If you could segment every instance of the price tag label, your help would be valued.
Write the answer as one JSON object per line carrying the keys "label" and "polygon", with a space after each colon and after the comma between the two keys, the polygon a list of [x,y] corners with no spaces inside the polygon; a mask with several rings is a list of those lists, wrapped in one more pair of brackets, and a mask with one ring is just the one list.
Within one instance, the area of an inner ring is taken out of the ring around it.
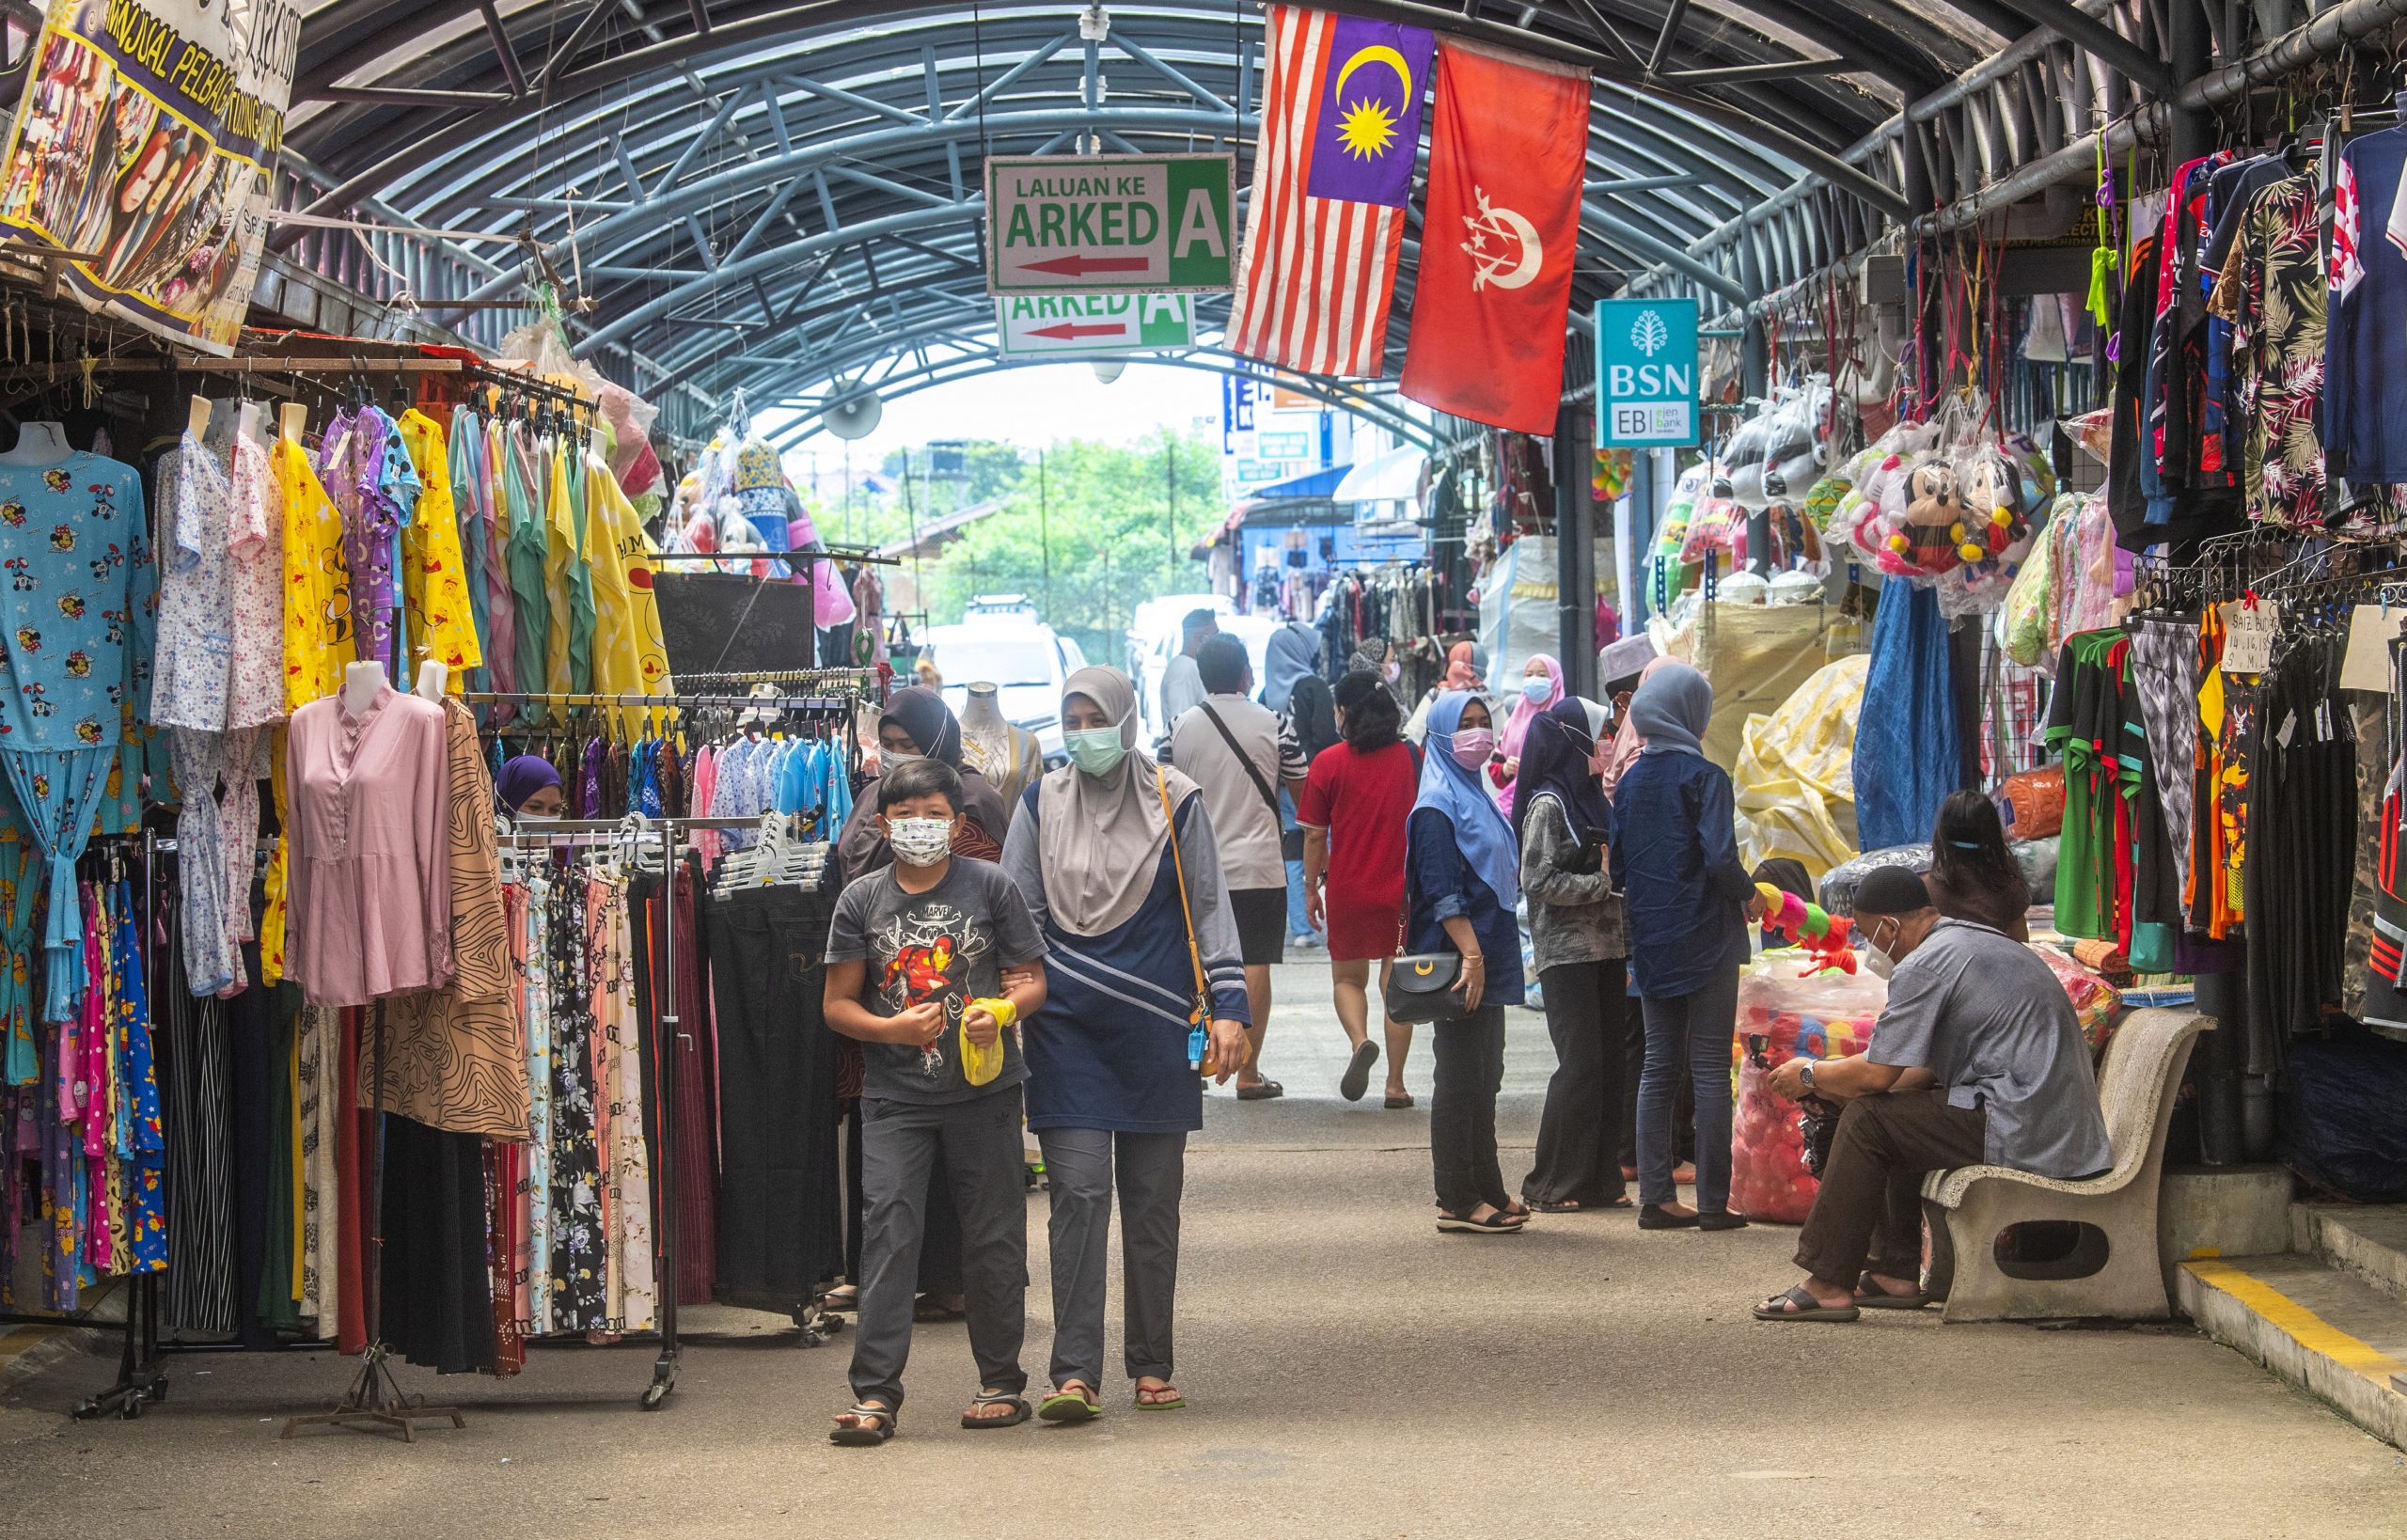
{"label": "price tag label", "polygon": [[2260,600],[2252,607],[2244,601],[2232,601],[2220,605],[2226,633],[2220,666],[2226,674],[2257,675],[2270,667],[2273,645],[2278,624],[2278,605]]}

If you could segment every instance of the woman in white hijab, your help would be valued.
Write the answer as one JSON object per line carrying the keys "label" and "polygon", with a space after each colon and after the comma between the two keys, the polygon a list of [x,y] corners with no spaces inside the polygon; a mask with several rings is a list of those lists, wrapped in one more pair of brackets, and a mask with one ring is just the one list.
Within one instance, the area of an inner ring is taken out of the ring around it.
{"label": "woman in white hijab", "polygon": [[1006,841],[1003,866],[1030,904],[1047,942],[1048,1002],[1027,1030],[1028,1124],[1040,1138],[1049,1177],[1055,1391],[1038,1409],[1047,1422],[1083,1422],[1098,1414],[1110,1209],[1116,1171],[1124,1226],[1125,1367],[1141,1410],[1184,1406],[1172,1378],[1172,1317],[1186,1137],[1202,1126],[1202,1074],[1224,1082],[1245,1062],[1249,1017],[1238,940],[1208,819],[1194,782],[1140,752],[1136,691],[1118,669],[1091,666],[1066,680],[1062,715],[1070,765],[1048,773],[1024,794]]}

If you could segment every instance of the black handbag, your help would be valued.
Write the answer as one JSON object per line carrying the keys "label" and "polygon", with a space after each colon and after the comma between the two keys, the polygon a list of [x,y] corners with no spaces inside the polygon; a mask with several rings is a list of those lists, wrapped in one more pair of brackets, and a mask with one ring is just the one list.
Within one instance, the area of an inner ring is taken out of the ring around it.
{"label": "black handbag", "polygon": [[1461,996],[1455,991],[1462,976],[1462,956],[1448,951],[1399,956],[1392,960],[1383,987],[1383,1003],[1388,1016],[1400,1023],[1422,1024],[1463,1016]]}

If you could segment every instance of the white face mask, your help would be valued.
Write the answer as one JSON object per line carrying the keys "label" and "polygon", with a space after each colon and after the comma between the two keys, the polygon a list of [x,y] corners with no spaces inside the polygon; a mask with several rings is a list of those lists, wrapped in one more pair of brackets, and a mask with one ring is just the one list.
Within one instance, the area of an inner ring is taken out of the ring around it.
{"label": "white face mask", "polygon": [[1896,961],[1889,951],[1870,939],[1868,933],[1860,933],[1862,937],[1864,966],[1873,976],[1887,982],[1893,975]]}
{"label": "white face mask", "polygon": [[950,854],[952,819],[928,817],[905,817],[888,821],[888,841],[898,862],[916,867],[931,866],[946,858]]}

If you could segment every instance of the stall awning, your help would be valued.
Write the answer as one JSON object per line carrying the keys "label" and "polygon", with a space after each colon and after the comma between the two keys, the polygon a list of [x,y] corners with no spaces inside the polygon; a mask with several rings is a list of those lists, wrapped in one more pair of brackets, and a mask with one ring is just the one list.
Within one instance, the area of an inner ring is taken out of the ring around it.
{"label": "stall awning", "polygon": [[1252,498],[1264,500],[1297,498],[1330,498],[1336,490],[1355,468],[1349,465],[1333,467],[1253,489],[1249,494]]}
{"label": "stall awning", "polygon": [[1395,449],[1353,465],[1329,495],[1334,501],[1345,502],[1410,501],[1416,496],[1426,457],[1424,450],[1408,447]]}

